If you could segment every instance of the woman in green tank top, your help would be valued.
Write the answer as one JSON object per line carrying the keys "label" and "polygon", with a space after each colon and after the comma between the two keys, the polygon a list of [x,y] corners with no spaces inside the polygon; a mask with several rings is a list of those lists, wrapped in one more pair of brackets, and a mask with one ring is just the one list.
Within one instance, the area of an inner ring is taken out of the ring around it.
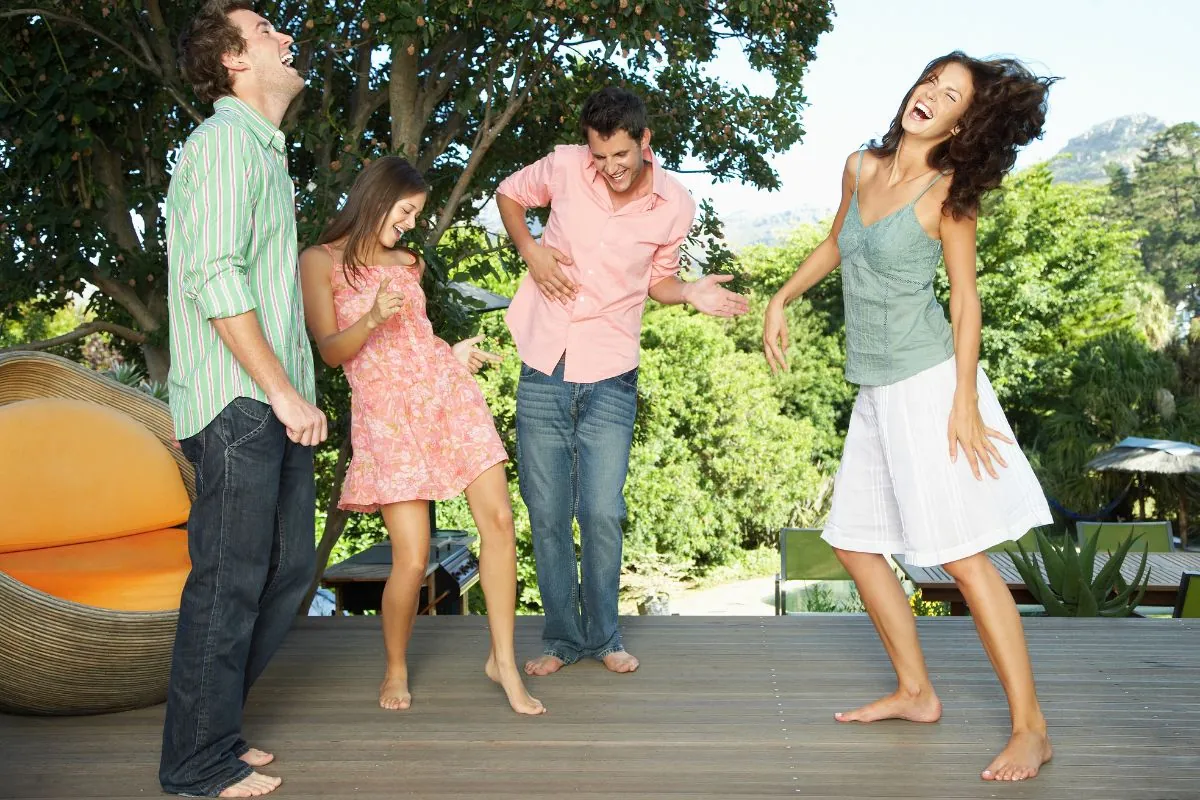
{"label": "woman in green tank top", "polygon": [[[1043,492],[1015,439],[979,361],[981,310],[976,284],[976,222],[980,200],[1013,166],[1018,148],[1041,135],[1051,78],[1039,78],[1014,60],[981,61],[956,52],[932,61],[909,91],[883,140],[847,157],[842,184],[842,199],[830,233],[769,302],[764,324],[764,351],[772,372],[786,368],[788,341],[784,307],[841,265],[847,341],[846,379],[860,385],[823,535],[853,577],[896,671],[899,688],[887,697],[836,717],[840,722],[869,722],[890,717],[930,723],[939,719],[942,707],[928,676],[908,600],[885,556],[899,554],[918,567],[939,564],[957,581],[1009,700],[1012,736],[980,776],[986,780],[1021,780],[1035,776],[1052,754],[1017,610],[1005,583],[984,551],[1052,521]],[[944,259],[950,285],[949,322],[933,291],[934,272]]]}

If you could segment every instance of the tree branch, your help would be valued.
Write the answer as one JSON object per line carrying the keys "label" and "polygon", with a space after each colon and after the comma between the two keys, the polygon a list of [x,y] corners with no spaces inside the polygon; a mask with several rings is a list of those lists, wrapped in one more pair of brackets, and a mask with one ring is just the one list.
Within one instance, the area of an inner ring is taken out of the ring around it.
{"label": "tree branch", "polygon": [[[566,38],[565,32],[550,48],[528,75],[523,86],[517,94],[507,105],[494,125],[490,124],[493,91],[489,91],[488,108],[467,162],[439,215],[437,223],[426,242],[435,246],[448,229],[465,195],[470,181],[497,137],[508,126],[515,115],[528,99],[536,83]],[[526,59],[534,43],[540,40],[541,31],[536,27],[532,33],[529,45],[523,53],[514,72],[513,83],[514,90],[519,85],[526,63]]]}
{"label": "tree branch", "polygon": [[129,286],[102,273],[98,269],[94,269],[88,279],[108,296],[120,305],[147,331],[155,331],[161,326],[161,322]]}
{"label": "tree branch", "polygon": [[129,50],[94,27],[73,17],[39,8],[19,8],[0,12],[0,18],[16,17],[23,16],[27,17],[38,16],[65,22],[87,31],[93,35],[111,45],[139,67],[161,77],[161,73],[156,65],[140,59]]}
{"label": "tree branch", "polygon": [[121,325],[104,321],[98,320],[81,325],[72,331],[50,339],[0,348],[0,354],[18,351],[40,351],[77,341],[95,333],[106,332],[116,335],[132,343],[141,344],[145,342],[147,337],[143,334]]}
{"label": "tree branch", "polygon": [[172,83],[159,65],[143,60],[116,41],[89,24],[70,16],[39,8],[20,8],[0,12],[0,19],[21,16],[30,17],[37,16],[64,22],[86,31],[110,45],[127,58],[136,66],[159,78],[169,93],[191,118],[200,124],[206,117],[190,103],[177,86]]}

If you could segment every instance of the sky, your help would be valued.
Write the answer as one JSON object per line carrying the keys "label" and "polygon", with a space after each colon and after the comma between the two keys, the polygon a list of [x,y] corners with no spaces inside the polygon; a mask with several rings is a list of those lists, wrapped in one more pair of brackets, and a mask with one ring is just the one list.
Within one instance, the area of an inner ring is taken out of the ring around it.
{"label": "sky", "polygon": [[[1018,169],[1049,158],[1091,126],[1126,114],[1147,113],[1169,124],[1200,120],[1200,39],[1200,3],[1195,0],[1039,0],[1010,0],[1001,4],[979,0],[835,0],[834,28],[820,38],[804,87],[809,104],[801,119],[806,132],[801,144],[769,159],[784,184],[779,192],[767,193],[734,183],[715,186],[703,175],[680,176],[697,197],[710,197],[721,215],[806,208],[832,210],[838,203],[840,173],[847,155],[884,132],[901,99],[929,60],[957,48],[979,58],[994,55],[1017,57],[1038,73],[1064,77],[1052,87],[1044,138],[1029,145],[1018,159]],[[733,84],[743,84],[760,94],[774,91],[771,76],[753,72],[736,46],[723,51],[709,72]]]}

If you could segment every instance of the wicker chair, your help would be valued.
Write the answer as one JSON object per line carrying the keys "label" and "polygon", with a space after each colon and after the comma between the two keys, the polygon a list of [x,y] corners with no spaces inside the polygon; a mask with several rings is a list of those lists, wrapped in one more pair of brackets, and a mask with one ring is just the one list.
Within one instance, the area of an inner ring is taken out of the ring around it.
{"label": "wicker chair", "polygon": [[[140,708],[164,701],[178,611],[129,612],[106,609],[64,600],[33,588],[0,571],[0,712],[57,715],[102,713]],[[175,445],[172,420],[165,404],[61,357],[35,352],[0,353],[0,406],[33,398],[57,397],[83,400],[114,408],[143,424],[166,445],[176,461],[190,500],[196,496],[193,469]]]}

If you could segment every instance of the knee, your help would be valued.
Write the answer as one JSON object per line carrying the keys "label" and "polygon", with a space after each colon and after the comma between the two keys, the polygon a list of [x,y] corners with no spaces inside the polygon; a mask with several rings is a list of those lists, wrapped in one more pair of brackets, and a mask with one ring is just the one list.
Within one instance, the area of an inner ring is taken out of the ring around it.
{"label": "knee", "polygon": [[507,502],[486,510],[477,521],[483,536],[499,540],[510,539],[514,538],[514,517],[511,507]]}
{"label": "knee", "polygon": [[960,585],[977,583],[983,575],[984,570],[990,567],[990,561],[982,554],[977,554],[943,564],[942,568]]}
{"label": "knee", "polygon": [[420,557],[416,554],[394,552],[391,572],[391,576],[406,581],[419,581],[424,578],[428,561],[427,557]]}
{"label": "knee", "polygon": [[581,529],[587,529],[602,533],[615,531],[619,533],[626,517],[626,513],[622,497],[618,497],[612,502],[589,502],[585,499],[579,510],[578,517]]}

